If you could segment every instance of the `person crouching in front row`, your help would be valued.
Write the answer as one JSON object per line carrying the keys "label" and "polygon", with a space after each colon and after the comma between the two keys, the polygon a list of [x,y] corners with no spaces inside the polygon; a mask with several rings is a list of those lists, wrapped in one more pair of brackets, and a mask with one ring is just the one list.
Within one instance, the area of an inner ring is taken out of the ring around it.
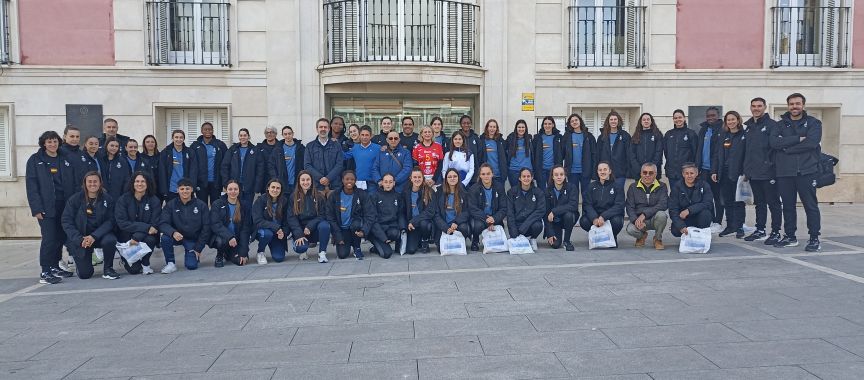
{"label": "person crouching in front row", "polygon": [[710,227],[713,217],[713,196],[709,184],[699,178],[699,173],[695,163],[689,162],[682,165],[682,179],[673,183],[668,203],[669,207],[669,216],[672,223],[671,230],[672,236],[679,237],[687,233],[687,227],[706,228]]}
{"label": "person crouching in front row", "polygon": [[184,178],[177,182],[178,197],[170,200],[166,203],[162,210],[159,229],[162,234],[160,243],[167,263],[160,273],[167,274],[176,272],[174,246],[181,245],[184,249],[184,265],[189,270],[197,270],[202,252],[210,236],[209,209],[204,202],[192,196],[194,188],[192,181]]}
{"label": "person crouching in front row", "polygon": [[80,279],[87,279],[93,277],[94,271],[91,256],[95,248],[101,248],[104,254],[103,269],[103,278],[113,280],[121,277],[113,270],[113,263],[116,250],[117,237],[113,234],[114,222],[114,201],[102,186],[102,179],[98,172],[92,171],[84,175],[84,183],[82,191],[71,196],[68,200],[61,219],[62,226],[67,236],[67,249],[75,261],[77,274]]}
{"label": "person crouching in front row", "polygon": [[647,238],[647,230],[654,230],[654,248],[658,250],[666,249],[662,241],[662,235],[668,220],[667,211],[668,192],[665,184],[656,180],[657,169],[655,163],[646,163],[641,166],[640,179],[632,184],[628,189],[626,196],[626,210],[630,220],[626,228],[628,234],[637,239],[635,245],[637,247],[643,247]]}
{"label": "person crouching in front row", "polygon": [[225,189],[226,194],[213,202],[210,212],[210,219],[212,236],[210,246],[216,249],[217,253],[214,265],[218,268],[224,267],[224,263],[226,259],[236,265],[243,266],[248,262],[248,255],[250,239],[252,232],[252,205],[242,200],[239,182],[235,180],[228,180]]}

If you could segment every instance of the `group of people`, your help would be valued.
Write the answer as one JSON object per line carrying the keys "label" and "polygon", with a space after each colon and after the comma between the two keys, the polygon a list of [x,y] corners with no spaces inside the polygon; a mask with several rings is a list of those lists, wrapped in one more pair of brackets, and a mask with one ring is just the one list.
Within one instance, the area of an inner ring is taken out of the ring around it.
{"label": "group of people", "polygon": [[[203,123],[199,139],[187,146],[183,130],[172,131],[170,145],[159,152],[155,136],[149,135],[141,142],[119,134],[117,120],[105,119],[102,136],[88,136],[80,148],[80,130],[68,125],[62,137],[50,130],[39,136],[39,149],[27,162],[26,183],[29,208],[41,227],[40,282],[53,284],[76,274],[63,267],[62,250],[64,243],[81,279],[94,276],[93,250],[103,250],[103,278],[120,278],[113,266],[118,242],[163,249],[166,263],[161,273],[176,272],[174,246],[183,246],[185,268],[197,269],[205,245],[217,250],[215,265],[248,263],[251,240],[258,240],[256,262],[267,264],[266,250],[274,262],[284,261],[289,246],[304,260],[310,248],[318,247],[318,262],[327,262],[327,247],[332,241],[341,260],[352,255],[362,260],[361,240],[366,239],[381,258],[389,258],[395,251],[428,252],[441,234],[460,233],[470,240],[470,249],[478,252],[483,231],[505,226],[511,237],[525,236],[535,245],[541,233],[549,246],[574,251],[570,235],[577,224],[586,231],[610,223],[616,242],[627,215],[626,232],[636,238],[636,246],[645,246],[649,230],[654,230],[653,247],[664,250],[662,235],[670,219],[673,236],[687,234],[687,227],[707,228],[719,225],[726,213],[726,227],[719,236],[731,235],[780,247],[796,246],[796,196],[800,196],[806,212],[810,237],[806,250],[819,251],[819,215],[815,183],[821,136],[821,122],[804,112],[805,96],[795,93],[786,98],[789,111],[777,122],[765,114],[766,102],[760,97],[750,101],[751,119],[744,121],[738,112],[728,111],[721,120],[717,108],[709,108],[698,132],[687,127],[683,110],[673,111],[674,127],[662,135],[650,113],[642,114],[631,136],[617,112],[610,111],[596,139],[578,114],[569,115],[562,135],[552,117],[543,118],[541,130],[532,137],[524,120],[519,120],[505,140],[496,119],[487,121],[480,136],[473,131],[471,116],[460,117],[460,128],[449,136],[444,135],[442,118],[436,117],[416,134],[412,117],[401,118],[402,132],[394,131],[392,118],[383,117],[378,135],[368,126],[348,125],[338,116],[316,120],[316,137],[304,145],[289,126],[282,127],[280,141],[273,127],[266,128],[264,141],[253,145],[248,129],[239,129],[238,142],[228,146],[214,136],[212,123]],[[734,199],[739,175],[752,184],[756,207],[756,231],[745,237],[743,227],[745,206]],[[120,260],[129,274],[151,274],[150,253],[134,263]],[[771,210],[771,234],[766,233],[767,211]],[[671,192],[660,178],[664,167]],[[785,236],[780,236],[780,225],[785,222]],[[635,181],[624,191],[627,177]]]}

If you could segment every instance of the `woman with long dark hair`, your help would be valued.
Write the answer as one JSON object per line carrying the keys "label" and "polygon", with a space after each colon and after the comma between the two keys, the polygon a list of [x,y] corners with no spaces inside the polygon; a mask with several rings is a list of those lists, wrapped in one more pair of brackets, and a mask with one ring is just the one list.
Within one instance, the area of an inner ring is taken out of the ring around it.
{"label": "woman with long dark hair", "polygon": [[154,192],[157,197],[160,197],[158,180],[159,174],[159,160],[160,152],[158,149],[158,143],[154,135],[147,135],[141,142],[140,152],[138,154],[143,164],[145,173],[149,174],[153,181],[154,187]]}
{"label": "woman with long dark hair", "polygon": [[606,117],[597,142],[598,148],[598,161],[605,161],[610,164],[610,169],[615,175],[615,181],[622,189],[630,170],[630,152],[631,136],[625,129],[623,123],[623,118],[616,111],[612,110]]}
{"label": "woman with long dark hair", "polygon": [[28,203],[31,214],[38,222],[42,238],[39,247],[40,283],[47,284],[55,284],[61,282],[62,277],[70,277],[75,274],[59,269],[59,263],[62,258],[62,245],[67,240],[61,221],[68,198],[80,190],[80,183],[76,160],[80,161],[81,157],[74,153],[64,153],[60,150],[61,138],[55,131],[45,131],[38,139],[39,150],[28,159],[26,166],[25,183]]}
{"label": "woman with long dark hair", "polygon": [[507,177],[507,172],[509,167],[505,141],[503,140],[498,122],[494,119],[490,119],[485,124],[483,134],[479,137],[480,151],[480,160],[481,164],[488,164],[493,171],[493,180],[497,183],[504,184],[504,181]]}
{"label": "woman with long dark hair", "polygon": [[114,256],[116,252],[117,239],[113,232],[114,228],[114,200],[104,189],[102,185],[102,177],[97,172],[90,172],[84,175],[84,182],[81,191],[71,196],[68,200],[62,216],[62,225],[67,237],[66,244],[67,249],[75,262],[77,275],[81,279],[87,279],[93,277],[94,271],[91,257],[95,248],[101,248],[104,256],[103,267],[103,278],[111,280],[121,278],[113,268]]}
{"label": "woman with long dark hair", "polygon": [[471,216],[471,230],[472,234],[471,245],[471,251],[479,251],[479,240],[483,231],[487,229],[493,230],[496,225],[502,226],[506,217],[506,195],[503,184],[493,180],[492,168],[485,163],[480,165],[479,174],[479,181],[472,186],[468,192],[468,205]]}
{"label": "woman with long dark hair", "polygon": [[406,229],[407,240],[406,245],[406,254],[414,254],[418,249],[425,253],[429,253],[429,245],[434,231],[433,218],[434,207],[429,207],[433,202],[435,192],[431,186],[425,181],[423,172],[420,168],[414,167],[410,175],[409,181],[402,193],[405,210],[407,224]]}
{"label": "woman with long dark hair", "polygon": [[178,197],[178,182],[184,178],[190,180],[194,192],[197,187],[196,181],[198,174],[198,166],[195,161],[195,155],[191,149],[185,145],[185,132],[181,130],[174,130],[171,135],[173,143],[162,150],[159,157],[158,184],[159,192],[163,200],[167,201]]}
{"label": "woman with long dark hair", "polygon": [[[438,232],[445,233],[450,235],[458,231],[466,238],[470,236],[470,212],[468,206],[468,199],[467,194],[460,180],[460,175],[457,170],[451,168],[446,171],[444,182],[441,187],[437,192],[434,202],[435,207],[434,220]],[[454,145],[454,149],[458,148]]]}
{"label": "woman with long dark hair", "polygon": [[444,157],[442,168],[442,173],[453,169],[459,175],[459,179],[462,183],[466,187],[471,181],[474,175],[474,164],[476,157],[472,153],[471,149],[466,145],[467,139],[466,135],[461,131],[457,131],[452,134],[450,150]]}
{"label": "woman with long dark hair", "polygon": [[606,223],[610,223],[616,240],[619,233],[623,228],[623,220],[625,208],[625,193],[623,187],[616,182],[610,164],[605,161],[600,161],[597,166],[597,175],[598,179],[591,182],[588,189],[583,193],[584,197],[582,204],[583,214],[579,221],[580,226],[584,231],[588,232],[592,226],[603,227]]}
{"label": "woman with long dark hair", "polygon": [[225,259],[239,266],[244,266],[248,261],[250,237],[253,231],[252,216],[252,209],[250,204],[242,201],[240,197],[240,186],[236,180],[229,180],[225,187],[225,195],[215,201],[211,206],[210,215],[212,238],[211,247],[217,250],[215,264],[216,268],[223,267]]}
{"label": "woman with long dark hair", "polygon": [[290,197],[292,201],[286,211],[286,224],[294,239],[293,248],[300,256],[300,261],[308,258],[306,252],[313,243],[318,243],[318,263],[324,263],[328,262],[326,255],[331,229],[327,219],[326,201],[323,194],[316,189],[310,173],[304,170],[298,176],[296,186]]}
{"label": "woman with long dark hair", "polygon": [[659,130],[653,117],[650,113],[643,113],[639,119],[639,124],[635,129],[631,141],[629,157],[631,161],[630,168],[631,178],[638,180],[640,177],[640,171],[643,164],[648,162],[653,163],[657,166],[657,177],[660,178],[663,158],[663,135]]}
{"label": "woman with long dark hair", "polygon": [[[283,195],[281,182],[275,178],[266,182],[267,193],[257,198],[253,204],[252,215],[253,223],[256,233],[258,242],[257,255],[257,261],[259,265],[267,265],[267,259],[264,253],[265,249],[269,246],[272,259],[277,262],[282,262],[285,258],[287,235],[283,226],[284,217],[289,201]],[[243,192],[241,186],[241,201]]]}
{"label": "woman with long dark hair", "polygon": [[542,119],[542,128],[533,139],[533,154],[532,163],[536,174],[537,186],[542,190],[546,188],[552,167],[563,164],[562,147],[562,140],[560,132],[557,128],[554,118],[547,116]]}
{"label": "woman with long dark hair", "polygon": [[129,186],[131,175],[131,171],[128,161],[120,152],[119,141],[113,137],[107,137],[105,144],[105,153],[104,158],[105,167],[102,172],[104,186],[109,195],[114,199],[119,199],[122,194],[129,190]]}
{"label": "woman with long dark hair", "polygon": [[551,247],[557,249],[563,245],[567,251],[575,251],[570,240],[573,228],[579,216],[579,189],[577,185],[568,182],[566,170],[561,166],[556,166],[552,170],[548,186],[545,193],[546,197],[546,211],[544,219],[544,236]]}
{"label": "woman with long dark hair", "polygon": [[725,229],[719,233],[720,237],[733,234],[739,239],[744,237],[743,225],[746,211],[744,203],[735,200],[738,178],[743,172],[744,149],[745,151],[744,140],[743,121],[739,113],[735,111],[728,111],[724,116],[724,123],[722,131],[712,153],[711,180],[720,185],[724,202],[727,224]]}
{"label": "woman with long dark hair", "polygon": [[[223,187],[231,179],[238,181],[241,188],[241,198],[246,202],[252,203],[255,193],[260,191],[264,178],[267,158],[264,154],[262,148],[257,147],[249,141],[250,136],[249,131],[245,128],[241,128],[238,133],[239,142],[232,145],[226,153],[221,165],[221,177],[224,182]],[[269,183],[266,191],[269,191]]]}
{"label": "woman with long dark hair", "polygon": [[543,217],[546,212],[545,195],[542,190],[534,185],[534,179],[531,170],[523,168],[520,172],[520,182],[518,186],[513,187],[508,191],[507,212],[507,223],[511,239],[521,235],[530,239],[533,247],[537,247],[536,239],[543,230]]}
{"label": "woman with long dark hair", "polygon": [[514,131],[509,134],[506,140],[508,154],[509,158],[508,171],[507,175],[510,186],[515,188],[519,183],[519,172],[523,167],[533,171],[531,148],[532,150],[532,137],[528,130],[526,121],[521,119],[515,123]]}
{"label": "woman with long dark hair", "polygon": [[150,258],[159,241],[159,233],[158,229],[161,212],[161,202],[155,194],[155,187],[149,174],[139,170],[132,177],[128,186],[130,190],[121,195],[115,206],[116,235],[119,242],[123,243],[127,242],[131,245],[136,245],[145,242],[152,251],[145,255],[141,260],[130,265],[121,256],[121,262],[129,274],[143,274],[148,275],[154,273],[150,266]]}
{"label": "woman with long dark hair", "polygon": [[446,134],[443,130],[443,122],[442,117],[436,116],[431,119],[429,127],[431,128],[434,142],[435,142],[442,146],[442,150],[445,154],[449,149],[449,140]]}
{"label": "woman with long dark hair", "polygon": [[698,145],[698,137],[695,131],[687,127],[684,111],[680,109],[676,109],[673,113],[673,128],[667,131],[664,136],[664,152],[666,161],[665,165],[666,175],[670,182],[674,182],[681,179],[682,167],[683,163],[695,162]]}
{"label": "woman with long dark hair", "polygon": [[573,113],[568,118],[566,124],[566,131],[563,136],[562,143],[564,161],[563,165],[567,175],[567,182],[575,186],[578,192],[584,191],[589,184],[596,167],[597,159],[597,145],[595,136],[588,130],[582,117],[578,113]]}

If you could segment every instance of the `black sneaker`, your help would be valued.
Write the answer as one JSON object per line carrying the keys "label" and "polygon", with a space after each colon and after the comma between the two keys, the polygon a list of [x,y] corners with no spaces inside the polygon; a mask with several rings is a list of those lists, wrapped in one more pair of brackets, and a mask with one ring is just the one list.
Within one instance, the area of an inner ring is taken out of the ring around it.
{"label": "black sneaker", "polygon": [[737,232],[736,229],[730,228],[727,227],[727,228],[722,231],[717,235],[720,237],[722,237],[733,234]]}
{"label": "black sneaker", "polygon": [[111,280],[119,279],[120,277],[113,268],[109,268],[104,271],[102,278],[106,279]]}
{"label": "black sneaker", "polygon": [[224,258],[219,255],[217,255],[215,259],[214,265],[216,268],[220,268],[224,267]]}
{"label": "black sneaker", "polygon": [[354,254],[357,259],[358,260],[362,260],[364,259],[364,255],[361,249],[360,248],[356,248],[354,252]]}
{"label": "black sneaker", "polygon": [[799,244],[796,237],[792,236],[792,237],[785,235],[781,240],[774,244],[774,248],[795,247],[799,245]]}
{"label": "black sneaker", "polygon": [[745,233],[742,227],[736,231],[736,238],[739,239],[740,239],[744,238],[745,234]]}
{"label": "black sneaker", "polygon": [[811,252],[816,252],[821,251],[821,245],[820,241],[817,236],[817,238],[813,238],[809,239],[807,244],[805,248],[806,251]]}
{"label": "black sneaker", "polygon": [[50,267],[50,272],[53,276],[58,277],[67,277],[65,278],[73,277],[75,273],[61,269],[57,267]]}
{"label": "black sneaker", "polygon": [[764,242],[765,245],[773,246],[774,245],[781,239],[781,237],[780,233],[775,231],[770,234]]}
{"label": "black sneaker", "polygon": [[479,244],[476,242],[472,242],[470,248],[470,249],[472,252],[476,252],[480,251]]}
{"label": "black sneaker", "polygon": [[767,236],[765,232],[761,230],[757,230],[748,236],[744,238],[744,240],[749,242],[762,240],[766,239]]}
{"label": "black sneaker", "polygon": [[48,272],[42,272],[40,275],[40,279],[39,283],[42,284],[56,284],[61,282],[63,278],[55,276],[52,273]]}
{"label": "black sneaker", "polygon": [[425,254],[428,254],[430,251],[429,244],[427,241],[423,241],[420,245],[420,251]]}
{"label": "black sneaker", "polygon": [[374,245],[370,247],[369,252],[372,254],[377,254],[378,252],[377,248]]}
{"label": "black sneaker", "polygon": [[573,251],[576,249],[570,241],[566,241],[562,244],[564,245],[566,251]]}

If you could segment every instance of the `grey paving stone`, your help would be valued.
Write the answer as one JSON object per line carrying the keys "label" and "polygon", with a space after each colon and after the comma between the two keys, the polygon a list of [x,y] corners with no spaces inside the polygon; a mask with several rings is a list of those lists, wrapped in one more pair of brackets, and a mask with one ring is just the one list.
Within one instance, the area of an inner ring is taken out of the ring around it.
{"label": "grey paving stone", "polygon": [[473,254],[465,256],[444,256],[443,258],[447,265],[449,269],[461,269],[484,268],[489,267],[485,260],[478,254]]}
{"label": "grey paving stone", "polygon": [[166,374],[193,373],[206,371],[216,360],[220,352],[216,351],[199,350],[195,352],[177,353],[164,353],[149,355],[146,360],[130,359],[129,354],[105,356],[94,358],[78,368],[66,377],[66,379],[86,379],[125,376],[132,374],[139,376]]}
{"label": "grey paving stone", "polygon": [[415,321],[414,325],[415,331],[416,338],[446,336],[463,336],[531,333],[536,331],[529,320],[523,316],[508,316],[506,317],[498,317],[482,318],[425,320]]}
{"label": "grey paving stone", "polygon": [[427,255],[421,254],[416,254],[412,257],[408,258],[410,272],[444,270],[449,269],[446,260],[439,256],[431,256],[431,253]]}
{"label": "grey paving stone", "polygon": [[309,300],[313,300],[319,298],[349,298],[362,297],[364,293],[364,288],[360,287],[342,288],[322,288],[319,286],[306,286],[303,284],[298,284],[286,283],[286,285],[278,288],[271,294],[266,303],[275,303],[296,302]]}
{"label": "grey paving stone", "polygon": [[557,313],[578,312],[579,310],[572,304],[565,299],[536,299],[538,300],[515,301],[491,302],[467,303],[466,307],[471,318],[484,317],[532,314],[541,311],[545,313]]}
{"label": "grey paving stone", "polygon": [[631,295],[682,293],[702,292],[712,290],[700,282],[680,281],[673,282],[642,283],[626,284],[619,284],[603,285],[616,295],[622,296]]}
{"label": "grey paving stone", "polygon": [[838,346],[844,349],[864,358],[864,336],[859,335],[857,336],[852,336],[829,338],[825,339],[825,340]]}
{"label": "grey paving stone", "polygon": [[0,378],[5,379],[12,380],[23,379],[21,380],[42,379],[61,379],[83,364],[90,359],[73,359],[65,361],[51,360],[16,361],[0,363]]}
{"label": "grey paving stone", "polygon": [[214,305],[181,305],[183,304],[168,308],[154,308],[124,309],[115,309],[111,310],[97,321],[110,321],[113,323],[121,323],[126,324],[136,322],[163,320],[177,320],[203,317]]}
{"label": "grey paving stone", "polygon": [[783,340],[792,339],[837,337],[853,335],[864,335],[864,326],[859,325],[837,317],[818,317],[812,318],[755,321],[731,322],[726,323],[727,326],[754,341],[767,340]]}
{"label": "grey paving stone", "polygon": [[826,286],[833,287],[845,285],[849,281],[838,277],[830,275],[814,274],[809,276],[768,277],[709,280],[703,282],[704,285],[716,290],[751,289],[786,289],[800,287]]}
{"label": "grey paving stone", "polygon": [[620,311],[586,312],[570,313],[546,314],[531,314],[527,316],[531,321],[538,331],[549,331],[578,330],[609,327],[652,326],[657,325],[638,311],[632,310],[622,310]]}
{"label": "grey paving stone", "polygon": [[[371,260],[333,260],[331,270],[326,274],[329,276],[337,276],[357,274],[368,274],[370,270]],[[368,250],[363,252],[368,254]]]}
{"label": "grey paving stone", "polygon": [[502,275],[497,273],[492,275],[486,274],[478,274],[474,277],[455,281],[461,291],[474,290],[505,289],[511,288],[546,287],[552,286],[542,276],[531,273],[506,273],[511,276]]}
{"label": "grey paving stone", "polygon": [[412,322],[391,322],[387,323],[363,323],[351,325],[333,326],[316,326],[300,327],[291,345],[300,345],[317,343],[348,342],[366,340],[381,340],[414,338],[414,330]]}
{"label": "grey paving stone", "polygon": [[60,358],[67,358],[86,359],[92,357],[112,356],[124,352],[134,352],[144,355],[158,354],[175,339],[176,335],[148,335],[145,336],[103,340],[96,337],[89,339],[59,341],[32,358],[34,360],[50,360]]}
{"label": "grey paving stone", "polygon": [[360,310],[358,322],[363,323],[405,321],[412,321],[434,319],[453,319],[470,318],[464,304],[425,304],[421,306],[412,306],[394,309],[392,308],[364,308]]}
{"label": "grey paving stone", "polygon": [[533,354],[529,355],[516,355],[456,358],[422,359],[418,363],[420,379],[460,378],[471,379],[522,379],[568,377],[567,371],[552,354]]}
{"label": "grey paving stone", "polygon": [[369,297],[344,297],[332,298],[330,297],[316,298],[310,307],[308,312],[325,312],[343,309],[358,309],[364,307],[390,307],[395,308],[411,306],[411,295],[396,295]]}
{"label": "grey paving stone", "polygon": [[0,294],[13,293],[17,291],[28,287],[36,284],[37,283],[34,279],[26,278],[19,278],[17,279],[4,279],[0,280]]}
{"label": "grey paving stone", "polygon": [[407,274],[406,276],[388,277],[376,277],[378,276],[344,278],[334,277],[323,281],[321,285],[321,290],[343,290],[373,288],[399,288],[407,286],[411,283]]}
{"label": "grey paving stone", "polygon": [[493,254],[488,254],[482,255],[480,255],[489,267],[499,267],[522,266],[526,266],[528,265],[526,261],[521,258],[525,255]]}
{"label": "grey paving stone", "polygon": [[479,302],[501,302],[512,301],[513,299],[506,289],[497,289],[493,290],[467,290],[456,293],[439,293],[417,294],[412,295],[411,301],[414,306],[439,305],[462,305],[466,303]]}
{"label": "grey paving stone", "polygon": [[279,311],[273,312],[263,312],[255,314],[243,329],[244,331],[266,329],[280,329],[305,326],[334,325],[354,324],[357,323],[359,312],[358,308],[351,310],[342,310],[320,313],[307,312],[305,313],[287,313]]}
{"label": "grey paving stone", "polygon": [[274,375],[272,380],[285,379],[309,379],[334,380],[342,380],[346,379],[359,380],[367,379],[371,380],[408,379],[418,379],[417,360],[408,360],[406,361],[397,361],[320,365],[311,365],[301,362],[296,362],[286,366],[279,367]]}
{"label": "grey paving stone", "polygon": [[240,311],[230,313],[201,318],[187,318],[167,321],[161,320],[157,321],[149,320],[143,322],[128,333],[129,337],[152,335],[175,335],[193,333],[231,331],[238,331],[242,329],[252,317],[251,313],[247,313]]}
{"label": "grey paving stone", "polygon": [[623,284],[628,284],[645,283],[645,281],[629,273],[622,271],[613,272],[605,271],[598,273],[596,271],[582,270],[571,270],[564,273],[550,273],[545,275],[545,278],[555,287],[567,288],[596,285]]}
{"label": "grey paving stone", "polygon": [[772,302],[787,302],[794,301],[793,299],[772,289],[747,289],[745,290],[730,290],[701,292],[683,293],[678,293],[671,295],[675,298],[680,300],[688,305],[695,306],[734,306],[757,305]]}
{"label": "grey paving stone", "polygon": [[732,368],[766,366],[795,365],[817,363],[861,361],[861,358],[845,351],[823,340],[815,339],[808,339],[804,340],[795,340],[743,343],[729,343],[698,345],[690,346],[721,368]]}
{"label": "grey paving stone", "polygon": [[819,286],[795,287],[775,289],[777,293],[783,294],[800,301],[816,301],[828,298],[854,298],[859,299],[864,298],[864,284],[855,283],[851,281],[845,280],[844,284],[828,286]]}
{"label": "grey paving stone", "polygon": [[834,298],[825,298],[825,299],[810,301],[779,301],[775,302],[767,301],[759,305],[755,305],[758,309],[779,319],[789,319],[810,317],[850,315],[855,315],[864,313],[864,303],[856,299]]}
{"label": "grey paving stone", "polygon": [[131,331],[139,324],[136,323],[121,323],[123,324],[111,325],[113,328],[106,328],[107,324],[86,324],[74,325],[70,324],[42,325],[37,329],[23,331],[19,334],[5,341],[4,344],[28,344],[33,341],[40,340],[80,340],[89,339],[95,336],[99,336],[105,338],[119,338]]}
{"label": "grey paving stone", "polygon": [[415,283],[409,281],[409,283],[401,286],[373,287],[365,287],[363,296],[386,296],[396,294],[410,294],[414,295],[427,294],[456,294],[459,290],[456,285],[455,281],[447,281],[434,283],[428,282]]}
{"label": "grey paving stone", "polygon": [[655,380],[687,380],[691,379],[708,380],[752,380],[756,379],[763,380],[817,380],[818,378],[798,367],[790,366],[781,366],[777,367],[766,367],[731,369],[708,370],[696,371],[662,372],[655,372],[651,373],[651,377]]}
{"label": "grey paving stone", "polygon": [[136,376],[130,380],[170,380],[174,379],[179,380],[231,380],[235,379],[254,380],[270,380],[276,371],[276,368],[271,368],[267,369],[244,370],[238,371],[215,372],[195,373],[189,373],[165,375],[143,376]]}
{"label": "grey paving stone", "polygon": [[352,348],[349,362],[371,362],[397,360],[456,357],[484,356],[484,353],[477,336],[461,336],[459,337],[442,337],[410,339],[355,341]]}
{"label": "grey paving stone", "polygon": [[814,364],[809,364],[801,366],[804,369],[824,380],[847,380],[860,379],[864,373],[864,363],[856,362],[849,362],[845,363],[836,363]]}
{"label": "grey paving stone", "polygon": [[623,348],[631,348],[686,345],[709,343],[736,342],[749,341],[745,337],[718,323],[640,327],[614,328],[604,328],[603,331],[614,343]]}
{"label": "grey paving stone", "polygon": [[497,355],[528,354],[544,352],[561,352],[606,349],[616,348],[615,344],[606,337],[600,330],[577,330],[575,331],[565,331],[547,332],[532,334],[506,335],[484,335],[479,337],[486,355]]}
{"label": "grey paving stone", "polygon": [[641,373],[660,371],[683,370],[716,369],[717,367],[688,347],[659,347],[651,348],[608,350],[561,353],[555,353],[561,362],[573,376],[594,376]]}
{"label": "grey paving stone", "polygon": [[351,343],[328,343],[324,344],[293,346],[283,347],[277,350],[270,348],[253,348],[225,350],[208,371],[227,371],[245,369],[252,369],[286,367],[294,366],[298,363],[311,364],[332,364],[347,363]]}
{"label": "grey paving stone", "polygon": [[612,292],[600,285],[583,285],[585,286],[569,287],[556,286],[548,287],[536,287],[524,288],[514,287],[507,289],[513,299],[517,301],[534,300],[542,298],[547,298],[564,299],[574,297],[599,297],[606,298],[614,296]]}
{"label": "grey paving stone", "polygon": [[405,272],[409,271],[409,263],[407,259],[393,257],[393,259],[389,260],[380,260],[370,261],[370,266],[369,273],[382,273]]}
{"label": "grey paving stone", "polygon": [[625,310],[632,309],[642,309],[649,306],[660,308],[678,308],[686,306],[686,304],[669,294],[653,294],[651,295],[626,296],[590,297],[577,297],[569,298],[569,301],[576,306],[582,312],[594,311]]}
{"label": "grey paving stone", "polygon": [[253,315],[265,312],[303,313],[308,311],[308,310],[314,300],[313,298],[301,299],[299,298],[295,299],[284,299],[277,302],[269,302],[239,305],[237,304],[219,304],[211,305],[201,317],[211,317],[240,310],[253,314]]}
{"label": "grey paving stone", "polygon": [[269,329],[266,331],[227,331],[196,333],[183,334],[177,337],[166,347],[164,348],[164,352],[193,352],[204,347],[211,349],[236,349],[245,348],[268,347],[275,348],[289,345],[297,330],[296,328],[291,328],[287,329]]}
{"label": "grey paving stone", "polygon": [[539,255],[521,255],[521,259],[530,266],[547,265],[559,265],[568,263],[568,261],[563,258],[564,253],[555,252],[552,252]]}
{"label": "grey paving stone", "polygon": [[339,259],[336,259],[328,263],[303,263],[294,265],[290,271],[285,270],[287,273],[282,277],[289,278],[323,276],[327,276],[334,264]]}
{"label": "grey paving stone", "polygon": [[574,378],[570,379],[589,380],[654,380],[647,374],[630,374],[628,375],[620,375],[600,376],[582,377]]}
{"label": "grey paving stone", "polygon": [[673,308],[653,307],[640,310],[646,317],[660,325],[689,324],[716,322],[759,320],[775,319],[774,317],[759,310],[755,307],[744,305],[740,306],[690,306],[678,308]]}
{"label": "grey paving stone", "polygon": [[43,338],[37,340],[35,339],[25,343],[26,342],[21,341],[8,344],[0,344],[0,362],[10,362],[30,360],[35,360],[34,356],[43,351],[58,343],[56,339]]}

